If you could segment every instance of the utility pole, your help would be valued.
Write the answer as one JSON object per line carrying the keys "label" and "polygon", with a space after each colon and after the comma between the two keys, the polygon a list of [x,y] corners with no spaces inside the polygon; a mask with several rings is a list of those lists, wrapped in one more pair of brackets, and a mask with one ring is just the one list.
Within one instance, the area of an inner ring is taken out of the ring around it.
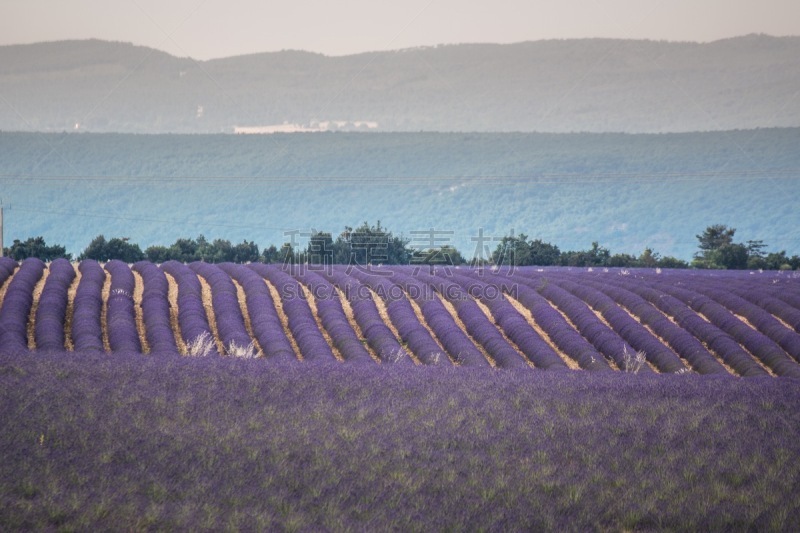
{"label": "utility pole", "polygon": [[3,249],[4,245],[3,234],[3,208],[2,201],[0,198],[0,257],[3,257]]}

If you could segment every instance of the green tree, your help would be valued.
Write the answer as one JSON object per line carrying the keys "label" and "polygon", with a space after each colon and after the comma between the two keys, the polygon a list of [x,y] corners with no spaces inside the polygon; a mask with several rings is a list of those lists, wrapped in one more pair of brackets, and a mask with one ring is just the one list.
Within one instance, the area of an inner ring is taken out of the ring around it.
{"label": "green tree", "polygon": [[532,265],[541,266],[557,265],[561,257],[561,252],[558,247],[538,239],[529,241],[526,234],[522,233],[517,236],[512,235],[503,237],[492,253],[492,261],[496,264],[502,264],[518,266]]}
{"label": "green tree", "polygon": [[605,266],[614,267],[628,267],[639,266],[639,262],[637,258],[632,255],[624,253],[619,253],[611,256],[606,263]]}
{"label": "green tree", "polygon": [[531,265],[542,266],[549,266],[558,264],[561,253],[558,247],[552,244],[537,239],[529,242],[529,248],[530,252],[529,259]]}
{"label": "green tree", "polygon": [[199,259],[199,253],[198,255],[199,246],[197,241],[193,239],[179,238],[168,248],[168,259],[175,260],[181,262],[188,263]]}
{"label": "green tree", "polygon": [[327,232],[312,232],[305,254],[309,264],[326,265],[334,263],[335,248],[333,239],[331,233]]}
{"label": "green tree", "polygon": [[244,240],[243,242],[238,244],[233,247],[230,261],[237,263],[255,262],[259,260],[259,247],[252,241],[248,241]]}
{"label": "green tree", "polygon": [[686,261],[670,256],[666,256],[658,259],[658,267],[667,268],[679,268],[684,269],[689,267],[689,265]]}
{"label": "green tree", "polygon": [[736,243],[724,244],[710,254],[711,263],[714,268],[733,269],[743,269],[747,268],[748,260],[748,250],[745,245]]}
{"label": "green tree", "polygon": [[560,263],[563,266],[583,267],[606,266],[610,261],[611,256],[609,250],[604,247],[600,246],[598,242],[594,240],[591,249],[583,251],[571,251],[561,254]]}
{"label": "green tree", "polygon": [[492,261],[495,265],[514,266],[522,266],[531,264],[531,247],[527,240],[527,235],[522,233],[517,236],[512,235],[504,236],[492,253]]}
{"label": "green tree", "polygon": [[720,224],[716,224],[706,228],[702,234],[696,236],[699,242],[700,253],[710,252],[715,250],[726,244],[732,244],[734,234],[736,230],[725,225]]}
{"label": "green tree", "polygon": [[660,258],[658,253],[653,251],[650,247],[646,247],[642,254],[639,257],[637,262],[639,266],[647,268],[653,268],[658,266]]}
{"label": "green tree", "polygon": [[275,262],[281,262],[279,263],[290,264],[301,263],[303,258],[302,257],[303,254],[297,252],[294,248],[291,243],[287,242],[282,245],[282,246],[278,252],[277,257]]}
{"label": "green tree", "polygon": [[415,265],[448,266],[456,266],[464,264],[466,261],[459,251],[453,245],[444,245],[437,248],[431,248],[423,250],[415,250],[411,258],[411,263]]}
{"label": "green tree", "polygon": [[71,254],[67,253],[65,247],[60,245],[47,246],[43,237],[38,236],[22,241],[15,239],[10,247],[3,250],[4,255],[18,261],[31,257],[35,257],[45,261],[50,261],[59,258],[71,259]]}
{"label": "green tree", "polygon": [[104,262],[114,259],[120,260],[127,263],[132,263],[145,259],[145,254],[137,244],[130,243],[127,238],[113,238],[107,241],[101,233],[91,241],[89,245],[78,258],[78,260],[89,259]]}
{"label": "green tree", "polygon": [[274,244],[269,246],[262,251],[259,259],[265,263],[276,263],[280,261],[280,253]]}
{"label": "green tree", "polygon": [[373,264],[409,264],[412,254],[412,250],[408,248],[410,240],[402,236],[395,236],[387,229],[381,226],[380,220],[374,226],[365,221],[362,225],[356,228],[347,227],[339,236],[333,246],[334,252],[334,261],[338,263],[362,265]]}
{"label": "green tree", "polygon": [[145,254],[148,260],[154,263],[162,263],[170,259],[169,250],[166,246],[160,245],[154,245],[149,247],[145,250]]}
{"label": "green tree", "polygon": [[706,228],[703,233],[695,236],[699,242],[698,246],[699,250],[694,257],[693,265],[699,268],[720,268],[719,264],[715,263],[714,258],[714,254],[723,246],[733,244],[733,237],[736,230],[725,225],[719,224],[715,224]]}

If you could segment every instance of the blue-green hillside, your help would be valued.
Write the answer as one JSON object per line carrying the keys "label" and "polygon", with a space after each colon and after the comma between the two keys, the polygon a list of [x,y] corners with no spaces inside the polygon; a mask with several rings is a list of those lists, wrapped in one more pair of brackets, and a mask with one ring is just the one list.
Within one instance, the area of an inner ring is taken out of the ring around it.
{"label": "blue-green hillside", "polygon": [[433,227],[440,246],[446,239],[469,257],[475,252],[477,237],[483,230],[484,244],[494,250],[497,239],[512,231],[557,244],[563,250],[588,248],[594,240],[615,252],[638,254],[647,246],[664,255],[690,259],[697,246],[695,235],[712,222],[736,227],[739,240],[764,239],[769,251],[800,250],[800,213],[796,208],[797,182],[800,177],[800,128],[699,133],[640,135],[623,134],[353,133],[258,135],[161,135],[0,133],[0,197],[5,208],[5,243],[38,235],[77,254],[97,235],[129,238],[143,247],[200,235],[234,241],[251,240],[263,247],[292,240],[292,231],[300,243],[313,229],[338,234],[344,227],[379,220],[395,233],[416,239],[411,245],[427,245]]}

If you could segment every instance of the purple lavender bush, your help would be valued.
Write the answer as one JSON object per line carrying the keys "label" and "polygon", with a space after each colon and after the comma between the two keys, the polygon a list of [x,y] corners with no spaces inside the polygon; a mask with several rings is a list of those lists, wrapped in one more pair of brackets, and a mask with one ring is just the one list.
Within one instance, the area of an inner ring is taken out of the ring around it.
{"label": "purple lavender bush", "polygon": [[297,281],[305,284],[312,295],[315,299],[317,311],[322,325],[328,333],[334,346],[347,362],[361,364],[374,362],[361,340],[346,316],[338,293],[333,285],[315,271],[307,270],[303,272],[295,271],[294,276]]}
{"label": "purple lavender bush", "polygon": [[203,262],[193,262],[188,266],[198,275],[203,277],[209,285],[212,293],[212,306],[215,317],[217,330],[227,354],[252,357],[256,355],[253,341],[245,328],[244,319],[239,303],[237,290],[229,275],[217,265]]}
{"label": "purple lavender bush", "polygon": [[135,305],[133,296],[135,288],[135,279],[133,273],[128,265],[118,260],[112,260],[105,264],[105,269],[111,276],[111,283],[109,296],[107,302],[107,323],[109,344],[112,351],[143,352],[136,324]]}
{"label": "purple lavender bush", "polygon": [[206,311],[203,304],[202,295],[202,287],[196,274],[185,264],[172,260],[163,263],[160,268],[174,278],[178,286],[178,318],[181,335],[186,344],[193,347],[203,355],[213,352],[219,354],[218,348],[214,343]]}
{"label": "purple lavender bush", "polygon": [[0,311],[0,347],[11,352],[23,352],[28,350],[28,321],[33,302],[33,289],[44,273],[45,264],[40,260],[35,258],[28,258],[23,261],[9,283]]}
{"label": "purple lavender bush", "polygon": [[76,351],[105,351],[102,327],[102,310],[103,304],[102,293],[106,275],[104,270],[95,260],[85,260],[80,262],[79,267],[81,275],[73,302],[74,307],[71,330],[74,347]]}
{"label": "purple lavender bush", "polygon": [[75,271],[71,263],[65,259],[55,259],[48,267],[49,272],[40,297],[35,317],[35,341],[37,350],[63,351],[66,347],[65,324],[68,305],[68,292],[71,285],[76,276]]}
{"label": "purple lavender bush", "polygon": [[347,274],[344,268],[335,265],[332,269],[323,271],[323,275],[329,282],[337,287],[345,295],[353,311],[354,318],[366,339],[368,344],[377,355],[381,362],[402,365],[414,365],[409,354],[382,319],[367,287],[352,276]]}
{"label": "purple lavender bush", "polygon": [[305,294],[300,285],[293,277],[275,265],[252,264],[248,266],[264,278],[270,281],[277,289],[280,295],[283,309],[287,316],[289,328],[299,348],[304,361],[321,360],[331,361],[335,359],[331,348],[320,331],[310,307],[305,298]]}
{"label": "purple lavender bush", "polygon": [[144,287],[142,297],[142,317],[145,327],[147,342],[151,353],[156,354],[163,353],[178,354],[176,338],[171,323],[168,281],[164,272],[151,262],[142,261],[134,264],[131,268],[141,275]]}
{"label": "purple lavender bush", "polygon": [[265,283],[264,278],[246,266],[229,263],[223,263],[218,266],[241,285],[245,293],[247,307],[253,331],[265,358],[278,360],[296,360],[291,343],[285,333],[271,294]]}

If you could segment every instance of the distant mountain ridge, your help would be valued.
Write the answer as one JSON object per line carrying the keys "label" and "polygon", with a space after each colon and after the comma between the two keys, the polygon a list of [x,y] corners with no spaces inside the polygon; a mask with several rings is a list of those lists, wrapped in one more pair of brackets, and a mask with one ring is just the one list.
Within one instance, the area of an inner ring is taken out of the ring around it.
{"label": "distant mountain ridge", "polygon": [[289,124],[312,128],[357,129],[356,123],[375,124],[378,131],[504,131],[661,133],[800,126],[800,38],[751,35],[705,43],[602,39],[548,40],[508,44],[459,44],[331,57],[303,51],[270,52],[203,61],[175,57],[161,51],[125,43],[90,40],[0,46],[0,131],[75,131],[151,133],[196,133],[233,132],[236,126],[258,127]]}

